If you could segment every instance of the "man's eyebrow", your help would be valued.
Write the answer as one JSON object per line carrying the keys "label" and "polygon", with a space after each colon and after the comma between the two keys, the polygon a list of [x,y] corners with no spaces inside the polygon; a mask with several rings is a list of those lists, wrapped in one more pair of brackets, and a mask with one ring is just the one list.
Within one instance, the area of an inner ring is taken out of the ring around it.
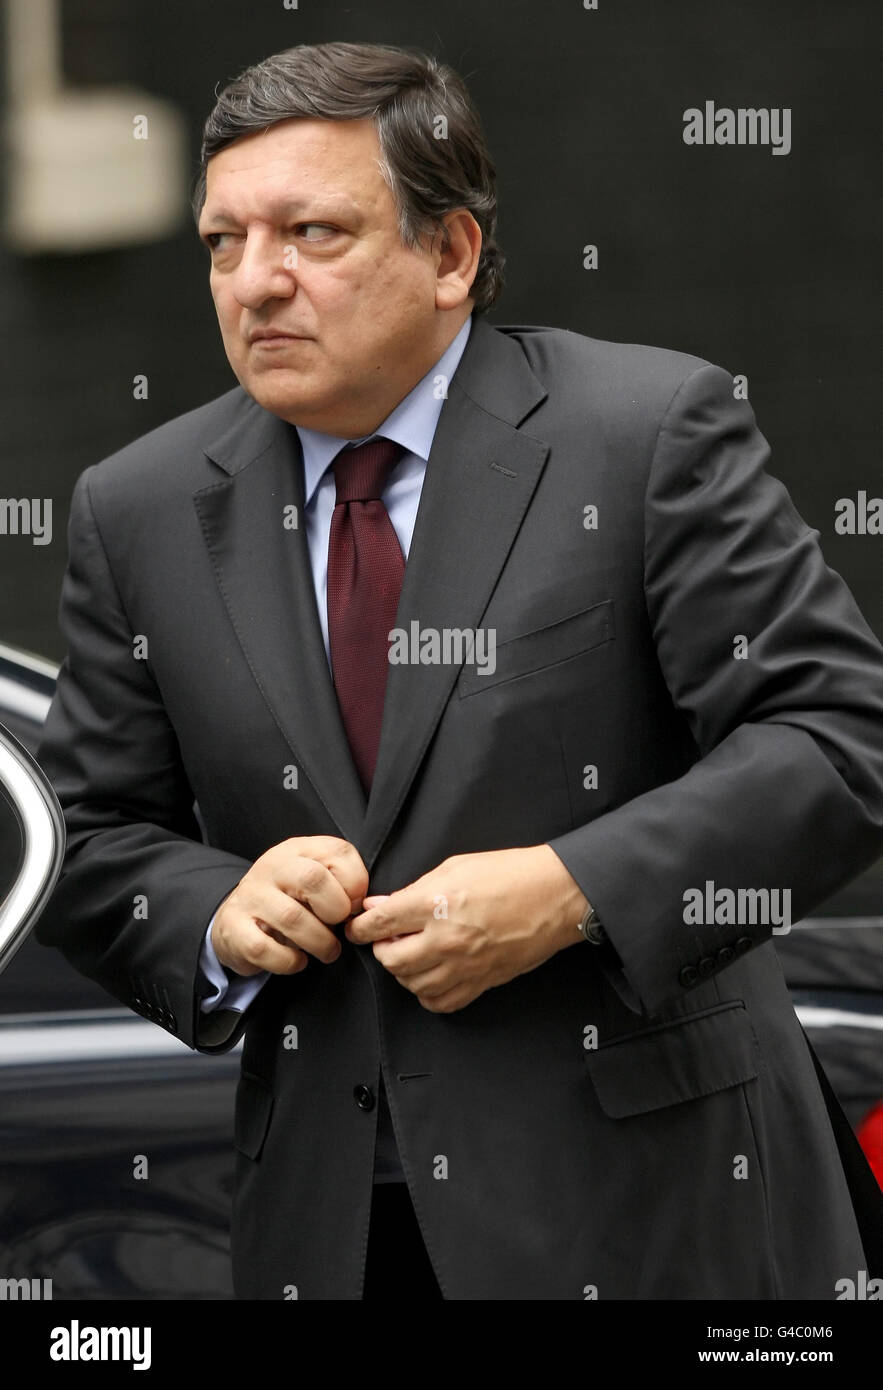
{"label": "man's eyebrow", "polygon": [[212,209],[207,212],[205,204],[200,214],[200,221],[213,222],[215,221],[229,223],[236,223],[235,217],[225,209],[221,208]]}
{"label": "man's eyebrow", "polygon": [[[331,216],[358,216],[359,208],[348,199],[333,195],[318,195],[314,198],[289,199],[279,205],[275,212],[278,217],[286,219],[298,213],[311,210],[316,218],[325,213]],[[221,222],[230,225],[239,225],[238,218],[224,207],[206,209],[204,204],[200,219],[205,219],[206,223]]]}

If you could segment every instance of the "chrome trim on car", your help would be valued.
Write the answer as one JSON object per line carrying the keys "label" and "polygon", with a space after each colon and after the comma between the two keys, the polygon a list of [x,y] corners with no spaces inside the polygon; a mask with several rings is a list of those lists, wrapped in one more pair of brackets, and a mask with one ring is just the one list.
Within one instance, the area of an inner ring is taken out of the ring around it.
{"label": "chrome trim on car", "polygon": [[883,1015],[870,1012],[866,1013],[830,1007],[811,1005],[796,1005],[795,1011],[801,1024],[807,1028],[818,1028],[849,1027],[883,1031]]}
{"label": "chrome trim on car", "polygon": [[23,718],[37,724],[44,722],[50,706],[52,696],[26,687],[10,677],[0,674],[0,710],[5,715],[9,714]]}
{"label": "chrome trim on car", "polygon": [[56,679],[60,668],[58,664],[31,652],[0,642],[0,661],[7,661],[21,668],[52,680]]}
{"label": "chrome trim on car", "polygon": [[12,733],[0,724],[0,785],[18,821],[22,836],[22,855],[16,879],[0,906],[0,972],[6,967],[24,941],[46,903],[56,883],[63,862],[66,834],[62,810],[51,785],[34,758]]}
{"label": "chrome trim on car", "polygon": [[[125,1009],[14,1014],[0,1016],[0,1068],[51,1063],[67,1065],[128,1059],[167,1057],[178,1058],[193,1057],[193,1050],[169,1032]],[[230,1056],[243,1048],[243,1038],[230,1051]]]}

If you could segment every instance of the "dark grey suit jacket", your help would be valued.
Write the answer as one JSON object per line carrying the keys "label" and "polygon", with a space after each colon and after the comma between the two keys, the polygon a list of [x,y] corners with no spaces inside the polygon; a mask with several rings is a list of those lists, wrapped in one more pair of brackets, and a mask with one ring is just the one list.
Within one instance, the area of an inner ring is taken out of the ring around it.
{"label": "dark grey suit jacket", "polygon": [[[780,484],[765,471],[769,448],[727,371],[691,356],[540,327],[494,327],[478,318],[439,418],[400,599],[399,626],[495,629],[498,666],[392,665],[377,770],[367,807],[347,749],[322,644],[304,530],[282,526],[283,507],[303,500],[297,433],[237,389],[149,434],[81,475],[73,497],[61,618],[69,648],[39,754],[64,805],[70,841],[63,874],[37,934],[126,1004],[204,1052],[224,1050],[246,1032],[235,1122],[234,1279],[240,1297],[360,1298],[377,1113],[356,1100],[384,1076],[407,1180],[443,1293],[450,1299],[833,1298],[835,1281],[863,1269],[864,1254],[819,1087],[782,978],[768,922],[687,924],[683,893],[696,887],[789,889],[796,920],[883,852],[883,651]],[[256,857],[282,839],[321,832],[351,839],[369,867],[372,892],[394,891],[453,854],[550,842],[599,912],[611,944],[580,944],[452,1014],[430,1014],[362,948],[347,943],[337,963],[270,980],[245,1015],[200,1022],[196,967],[208,918]],[[148,638],[147,659],[132,656],[137,638]]]}

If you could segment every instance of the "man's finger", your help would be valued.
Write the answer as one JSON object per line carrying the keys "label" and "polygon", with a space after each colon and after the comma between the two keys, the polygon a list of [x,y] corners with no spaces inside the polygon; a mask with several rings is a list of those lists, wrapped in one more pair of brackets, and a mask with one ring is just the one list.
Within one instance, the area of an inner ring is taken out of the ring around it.
{"label": "man's finger", "polygon": [[413,933],[409,935],[375,941],[373,947],[373,955],[383,967],[403,981],[444,964],[442,957],[424,933]]}
{"label": "man's finger", "polygon": [[[298,903],[303,905],[322,922],[336,924],[346,919],[350,914],[352,907],[350,896],[334,873],[317,859],[297,856],[278,873],[276,886]],[[296,921],[299,914],[294,910],[291,921]]]}
{"label": "man's finger", "polygon": [[407,888],[386,897],[375,906],[352,917],[345,928],[348,939],[358,944],[365,944],[406,934],[422,931],[432,916],[432,910],[427,904],[423,894],[414,894]]}
{"label": "man's finger", "polygon": [[325,850],[321,850],[312,856],[325,865],[338,881],[350,899],[351,904],[360,904],[369,885],[368,871],[358,851],[351,842],[340,840],[331,840],[330,847]]}
{"label": "man's finger", "polygon": [[329,836],[292,837],[281,842],[270,851],[275,870],[281,862],[283,875],[301,859],[317,862],[325,867],[341,886],[349,900],[346,911],[339,920],[349,913],[351,906],[360,904],[369,886],[368,871],[360,854],[352,843],[341,838]]}
{"label": "man's finger", "polygon": [[449,1013],[456,1012],[465,1007],[474,1000],[477,996],[461,985],[441,994],[417,996],[421,1006],[429,1012],[440,1013]]}
{"label": "man's finger", "polygon": [[250,919],[246,919],[240,925],[235,938],[238,944],[236,957],[231,966],[234,971],[246,978],[261,971],[267,971],[272,974],[294,974],[305,968],[308,962],[308,955],[290,942],[278,938],[274,929]]}
{"label": "man's finger", "polygon": [[460,982],[453,979],[450,965],[444,964],[427,970],[422,969],[409,974],[394,970],[389,971],[401,985],[414,994],[431,998],[450,991]]}
{"label": "man's finger", "polygon": [[340,943],[334,932],[315,915],[307,905],[280,890],[269,888],[263,893],[259,909],[253,914],[249,914],[254,922],[263,923],[262,930],[271,932],[274,940],[296,947],[327,964],[337,959],[341,951]]}

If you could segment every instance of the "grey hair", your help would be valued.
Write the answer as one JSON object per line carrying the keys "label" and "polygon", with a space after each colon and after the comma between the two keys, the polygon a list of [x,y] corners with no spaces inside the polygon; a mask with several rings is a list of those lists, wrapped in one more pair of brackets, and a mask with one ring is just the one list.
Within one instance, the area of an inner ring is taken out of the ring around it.
{"label": "grey hair", "polygon": [[502,293],[504,257],[495,240],[497,207],[495,173],[478,115],[462,79],[454,70],[421,50],[366,43],[332,42],[292,47],[247,68],[222,90],[204,125],[198,173],[192,197],[193,216],[198,221],[206,196],[206,170],[210,158],[232,142],[295,116],[341,121],[369,118],[375,122],[381,154],[377,165],[394,198],[401,244],[416,249],[425,235],[441,233],[445,250],[450,240],[440,218],[452,209],[465,208],[473,215],[482,233],[482,248],[471,291],[476,315],[490,309]]}

